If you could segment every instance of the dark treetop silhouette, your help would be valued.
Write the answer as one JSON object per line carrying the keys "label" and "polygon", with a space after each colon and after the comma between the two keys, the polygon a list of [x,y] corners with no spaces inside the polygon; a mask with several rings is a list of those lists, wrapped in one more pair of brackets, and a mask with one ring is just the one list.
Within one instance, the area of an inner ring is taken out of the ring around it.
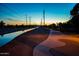
{"label": "dark treetop silhouette", "polygon": [[49,27],[54,29],[57,30],[64,32],[79,33],[79,4],[76,4],[70,12],[71,18],[69,21],[62,23],[61,22],[57,24],[53,24],[49,25]]}

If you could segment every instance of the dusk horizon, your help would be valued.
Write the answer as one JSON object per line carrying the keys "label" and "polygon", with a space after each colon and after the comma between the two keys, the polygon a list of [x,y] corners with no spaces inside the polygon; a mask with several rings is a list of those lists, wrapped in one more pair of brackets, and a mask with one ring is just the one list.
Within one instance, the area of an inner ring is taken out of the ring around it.
{"label": "dusk horizon", "polygon": [[36,3],[35,4],[33,3],[16,3],[10,4],[12,3],[8,4],[7,3],[3,4],[0,4],[0,22],[1,20],[5,22],[7,23],[5,24],[17,25],[15,24],[19,25],[24,24],[25,26],[26,22],[26,15],[29,23],[29,17],[31,17],[31,24],[34,25],[40,25],[41,19],[43,19],[43,10],[45,10],[45,21],[46,25],[49,25],[53,23],[64,22],[68,21],[68,19],[69,21],[71,16],[70,15],[70,10],[72,10],[73,6],[74,8],[75,3],[52,3],[54,4],[50,3],[38,3],[40,4]]}

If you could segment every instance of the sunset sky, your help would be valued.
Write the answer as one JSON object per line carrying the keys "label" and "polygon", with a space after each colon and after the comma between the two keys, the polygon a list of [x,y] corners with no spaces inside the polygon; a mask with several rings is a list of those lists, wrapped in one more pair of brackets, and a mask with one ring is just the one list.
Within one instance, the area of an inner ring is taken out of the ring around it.
{"label": "sunset sky", "polygon": [[43,10],[45,10],[46,15],[45,13],[46,17],[46,24],[48,24],[60,22],[64,22],[69,20],[70,18],[70,10],[72,10],[73,6],[74,8],[75,3],[3,3],[5,4],[0,4],[0,22],[2,19],[5,23],[6,21],[6,24],[14,24],[12,25],[19,24],[25,24],[26,20],[26,16],[27,14],[27,18],[28,20],[30,16],[31,18],[31,24],[40,24],[41,20],[43,17]]}

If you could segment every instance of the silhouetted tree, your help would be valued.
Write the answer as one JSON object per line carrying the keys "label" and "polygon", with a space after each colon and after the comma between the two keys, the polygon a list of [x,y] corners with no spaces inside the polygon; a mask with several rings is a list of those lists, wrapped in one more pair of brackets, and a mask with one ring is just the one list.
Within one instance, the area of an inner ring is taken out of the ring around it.
{"label": "silhouetted tree", "polygon": [[0,21],[0,26],[1,28],[5,26],[5,23],[2,21]]}
{"label": "silhouetted tree", "polygon": [[74,29],[75,32],[79,32],[79,2],[78,5],[77,3],[71,11],[72,19],[67,22],[71,27],[73,31]]}
{"label": "silhouetted tree", "polygon": [[57,27],[55,23],[52,24],[47,27],[57,30],[56,29]]}

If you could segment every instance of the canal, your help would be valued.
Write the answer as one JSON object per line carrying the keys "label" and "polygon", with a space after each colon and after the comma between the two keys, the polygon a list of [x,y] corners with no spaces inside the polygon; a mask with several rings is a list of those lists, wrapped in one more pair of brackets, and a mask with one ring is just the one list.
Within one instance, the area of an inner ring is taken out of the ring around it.
{"label": "canal", "polygon": [[1,47],[6,44],[13,40],[14,38],[24,33],[35,29],[38,28],[38,27],[34,28],[33,28],[22,31],[19,31],[11,33],[5,34],[2,36],[0,34],[0,47]]}

